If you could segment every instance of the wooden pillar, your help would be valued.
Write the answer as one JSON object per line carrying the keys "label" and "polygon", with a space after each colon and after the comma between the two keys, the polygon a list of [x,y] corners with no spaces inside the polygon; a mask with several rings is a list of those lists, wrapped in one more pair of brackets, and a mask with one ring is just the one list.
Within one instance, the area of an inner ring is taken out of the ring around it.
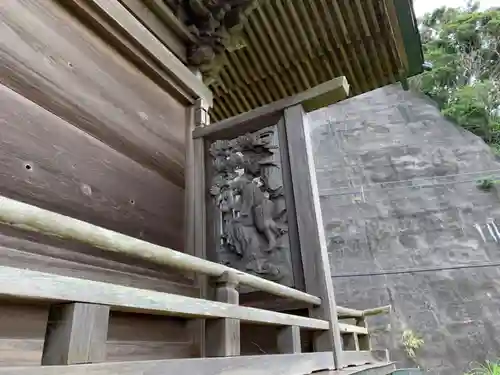
{"label": "wooden pillar", "polygon": [[287,326],[279,329],[277,341],[277,345],[279,353],[286,354],[297,354],[301,353],[301,347],[300,328],[297,326]]}
{"label": "wooden pillar", "polygon": [[309,309],[310,317],[327,320],[331,322],[330,330],[317,333],[313,339],[314,351],[332,351],[336,369],[342,368],[341,353],[341,338],[339,328],[331,274],[324,231],[311,142],[307,121],[301,104],[288,108],[284,111],[286,139],[289,152],[289,160],[292,184],[293,197],[286,197],[294,200],[295,205],[306,292],[322,298],[322,305]]}
{"label": "wooden pillar", "polygon": [[[216,319],[210,319],[206,321],[206,355],[209,357],[221,357],[236,356],[240,355],[240,321],[237,319],[220,318]],[[219,279],[215,281],[216,286],[215,290],[216,300],[220,302],[235,304],[239,304],[239,294],[236,288],[238,284],[237,278],[233,275],[229,273],[224,273]]]}
{"label": "wooden pillar", "polygon": [[[187,254],[206,259],[206,213],[205,154],[204,141],[202,138],[192,139],[192,131],[205,124],[206,118],[206,105],[204,105],[203,100],[199,99],[195,104],[188,109],[188,123],[186,131],[186,151],[185,174],[185,251]],[[199,348],[199,357],[205,357],[205,323],[203,319],[192,319],[190,326],[193,331],[193,338],[197,347]],[[199,275],[192,275],[200,291],[200,298],[207,299],[207,276],[198,274]]]}
{"label": "wooden pillar", "polygon": [[108,329],[109,314],[110,310],[109,306],[89,304],[85,303],[70,303],[51,306],[49,316],[43,351],[42,361],[42,365],[64,365],[103,362],[106,358],[106,345]]}

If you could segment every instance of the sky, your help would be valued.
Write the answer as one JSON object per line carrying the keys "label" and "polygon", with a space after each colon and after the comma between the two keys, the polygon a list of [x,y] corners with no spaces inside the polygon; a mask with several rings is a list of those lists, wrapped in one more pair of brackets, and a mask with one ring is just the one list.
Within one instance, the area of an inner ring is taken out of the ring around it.
{"label": "sky", "polygon": [[[466,2],[466,0],[413,0],[416,16],[419,17],[425,14],[425,13],[433,11],[433,10],[442,6],[456,7],[463,6]],[[481,0],[481,8],[487,8],[500,5],[500,0]]]}

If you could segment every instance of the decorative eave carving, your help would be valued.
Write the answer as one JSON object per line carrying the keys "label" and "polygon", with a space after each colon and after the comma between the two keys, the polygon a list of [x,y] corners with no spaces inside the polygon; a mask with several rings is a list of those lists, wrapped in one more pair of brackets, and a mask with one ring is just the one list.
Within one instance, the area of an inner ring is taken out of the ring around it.
{"label": "decorative eave carving", "polygon": [[188,63],[200,69],[206,80],[213,79],[225,64],[224,52],[241,48],[245,46],[244,40],[242,36],[243,22],[252,9],[256,7],[258,0],[164,0],[177,16],[188,28],[196,38],[196,43],[188,48]]}

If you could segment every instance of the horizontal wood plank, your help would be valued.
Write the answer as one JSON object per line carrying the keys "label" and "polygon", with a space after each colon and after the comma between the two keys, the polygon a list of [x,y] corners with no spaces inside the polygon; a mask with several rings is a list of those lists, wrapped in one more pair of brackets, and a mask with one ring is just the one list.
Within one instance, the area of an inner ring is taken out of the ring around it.
{"label": "horizontal wood plank", "polygon": [[178,273],[168,272],[165,267],[161,268],[154,264],[141,264],[136,259],[117,256],[113,258],[100,250],[86,246],[69,246],[68,241],[50,241],[44,236],[32,235],[26,232],[14,233],[22,238],[11,236],[5,233],[12,233],[6,230],[4,226],[0,226],[0,265],[67,276],[128,286],[132,285],[138,288],[154,290],[158,291],[195,297],[199,295],[198,288],[192,284],[192,280],[182,277]]}
{"label": "horizontal wood plank", "polygon": [[169,26],[165,23],[145,4],[144,0],[120,0],[123,5],[151,32],[170,50],[185,64],[187,60],[186,43],[171,30]]}
{"label": "horizontal wood plank", "polygon": [[2,299],[0,302],[0,366],[39,366],[41,362],[45,335],[49,310],[49,306],[37,305],[32,305],[20,303],[12,303]]}
{"label": "horizontal wood plank", "polygon": [[358,366],[372,363],[376,363],[378,362],[375,357],[371,351],[342,351],[342,367],[353,366]]}
{"label": "horizontal wood plank", "polygon": [[361,327],[349,324],[341,323],[339,323],[339,329],[341,333],[354,333],[367,335],[369,333],[368,332],[367,328],[363,327]]}
{"label": "horizontal wood plank", "polygon": [[17,367],[0,368],[0,375],[112,375],[116,374],[125,375],[145,375],[185,374],[208,375],[260,375],[264,374],[283,375],[301,375],[308,374],[314,371],[325,370],[333,368],[333,358],[329,352],[317,353],[293,354],[221,358],[199,359],[188,359],[157,361],[147,361],[65,366],[35,367],[15,368]]}
{"label": "horizontal wood plank", "polygon": [[[145,166],[156,171],[179,186],[183,186],[184,143],[186,120],[184,106],[168,94],[74,16],[56,0],[41,1],[36,0],[14,1],[0,1],[0,82],[12,88],[17,92]],[[121,6],[116,0],[108,3]]]}
{"label": "horizontal wood plank", "polygon": [[41,300],[52,302],[79,302],[109,305],[113,310],[165,315],[212,319],[217,318],[232,318],[248,322],[276,325],[294,325],[308,329],[325,330],[329,329],[329,322],[320,320],[233,305],[217,302],[169,294],[98,282],[0,266],[0,295],[13,298]]}
{"label": "horizontal wood plank", "polygon": [[177,249],[183,250],[183,189],[75,127],[7,87],[0,84],[0,194],[134,236]]}
{"label": "horizontal wood plank", "polygon": [[244,133],[256,131],[277,123],[281,116],[284,109],[301,103],[306,113],[329,105],[344,99],[348,97],[349,91],[349,84],[344,76],[323,83],[302,93],[282,99],[241,114],[204,127],[197,128],[193,132],[193,138],[197,138],[204,137],[208,139],[216,139],[233,138]]}
{"label": "horizontal wood plank", "polygon": [[192,332],[189,328],[189,321],[185,319],[166,316],[128,313],[114,311],[110,314],[106,361],[116,362],[146,360],[158,360],[186,358],[194,358],[199,357],[199,348],[195,345]]}

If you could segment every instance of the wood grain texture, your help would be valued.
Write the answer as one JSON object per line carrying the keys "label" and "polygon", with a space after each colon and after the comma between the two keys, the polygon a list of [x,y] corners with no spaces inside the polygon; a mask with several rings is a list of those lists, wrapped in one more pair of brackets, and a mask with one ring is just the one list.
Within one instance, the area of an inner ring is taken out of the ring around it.
{"label": "wood grain texture", "polygon": [[332,368],[333,364],[333,357],[327,353],[306,353],[304,354],[274,355],[221,358],[168,360],[96,364],[84,365],[15,368],[17,367],[0,368],[0,375],[112,375],[116,374],[125,375],[143,375],[186,374],[209,375],[261,375],[265,374],[282,375],[304,375],[315,371]]}
{"label": "wood grain texture", "polygon": [[287,211],[288,234],[290,246],[292,266],[294,274],[294,284],[296,289],[305,290],[305,284],[299,236],[297,221],[295,204],[293,196],[293,187],[286,130],[286,124],[284,119],[282,116],[277,125],[277,129],[279,141],[279,148],[281,164],[283,187]]}
{"label": "wood grain texture", "polygon": [[124,256],[129,256],[182,270],[195,271],[207,275],[219,277],[225,272],[233,273],[237,278],[239,283],[257,288],[280,296],[284,296],[308,302],[312,304],[319,304],[321,300],[317,297],[235,269],[163,247],[79,220],[4,197],[0,196],[0,223],[10,226],[50,236],[72,240]]}
{"label": "wood grain texture", "polygon": [[59,240],[20,231],[13,231],[0,225],[0,264],[7,266],[62,275],[135,287],[195,297],[199,292],[197,287],[191,285],[191,280],[183,278],[176,274],[160,268],[153,264],[142,264],[135,259],[120,257],[110,257],[98,249],[78,245]]}
{"label": "wood grain texture", "polygon": [[31,305],[19,303],[14,303],[1,299],[0,302],[0,366],[39,366],[41,362],[44,340],[48,317],[49,308],[45,305]]}
{"label": "wood grain texture", "polygon": [[133,288],[86,280],[0,266],[0,294],[11,298],[30,299],[54,302],[78,302],[108,305],[114,310],[142,313],[212,319],[217,318],[231,318],[249,322],[276,325],[295,325],[305,328],[319,330],[328,330],[330,325],[327,321],[238,306],[217,302]]}
{"label": "wood grain texture", "polygon": [[55,304],[50,307],[48,322],[44,345],[42,361],[42,365],[63,365],[104,362],[106,356],[106,345],[108,330],[109,315],[110,311],[109,306],[79,303],[70,303],[66,304]]}
{"label": "wood grain texture", "polygon": [[288,108],[284,110],[286,134],[289,152],[289,158],[293,189],[293,194],[296,211],[306,291],[322,297],[321,305],[310,309],[310,316],[331,321],[330,331],[319,333],[314,340],[315,351],[326,351],[333,352],[337,370],[342,367],[341,341],[335,300],[322,217],[313,157],[313,153],[306,116],[301,104]]}
{"label": "wood grain texture", "polygon": [[7,0],[0,2],[0,82],[12,88],[19,93],[145,166],[156,171],[177,185],[182,187],[184,182],[183,172],[184,156],[185,108],[137,69],[53,0],[41,2],[36,0]]}
{"label": "wood grain texture", "polygon": [[108,336],[106,361],[118,362],[123,361],[154,360],[199,357],[199,348],[195,345],[189,325],[189,321],[185,319],[163,316],[158,316],[142,314],[136,314],[112,311],[110,316]]}
{"label": "wood grain texture", "polygon": [[111,2],[104,0],[89,0],[97,7],[120,26],[124,33],[128,34],[134,41],[145,49],[164,67],[166,71],[170,72],[185,89],[192,93],[194,98],[200,98],[204,100],[211,106],[212,104],[212,94],[209,88],[181,61],[167,48],[143,25],[137,20],[121,5],[117,2]]}
{"label": "wood grain texture", "polygon": [[[186,154],[185,161],[185,197],[184,210],[185,224],[184,228],[185,240],[185,253],[204,259],[207,259],[205,252],[206,241],[205,236],[205,210],[203,209],[205,204],[203,193],[205,189],[204,178],[204,161],[200,159],[200,154],[194,150],[200,146],[195,146],[196,141],[192,139],[192,132],[195,128],[197,119],[196,112],[200,110],[202,104],[202,100],[197,100],[195,104],[187,109],[187,118],[185,150]],[[205,356],[205,320],[193,320],[190,324],[201,357]],[[196,297],[207,298],[207,277],[202,274],[196,274],[195,272],[193,276],[199,289],[199,295]],[[201,173],[199,169],[201,166]]]}
{"label": "wood grain texture", "polygon": [[123,5],[160,41],[184,63],[186,63],[186,43],[181,39],[169,28],[168,24],[164,23],[150,8],[148,8],[144,2],[140,0],[120,0]]}
{"label": "wood grain texture", "polygon": [[294,354],[301,353],[301,347],[300,328],[296,326],[289,326],[287,327],[281,327],[278,332],[277,343],[278,351],[283,354]]}
{"label": "wood grain texture", "polygon": [[191,95],[181,88],[168,73],[161,69],[144,49],[136,45],[130,38],[123,34],[109,18],[93,6],[92,3],[86,0],[71,0],[59,3],[68,9],[71,14],[76,16],[80,20],[102,39],[111,46],[127,60],[131,62],[142,73],[167,93],[184,105],[191,105],[194,101]]}
{"label": "wood grain texture", "polygon": [[0,85],[0,123],[2,135],[0,139],[0,194],[80,219],[86,220],[123,233],[182,250],[183,246],[182,230],[183,226],[183,190],[152,171],[147,169],[18,94],[5,86]]}
{"label": "wood grain texture", "polygon": [[[220,319],[206,320],[206,346],[205,351],[207,357],[222,357],[239,356],[241,349],[240,321],[236,319],[231,319],[224,318]],[[239,304],[239,294],[236,288],[238,284],[237,277],[229,273],[224,273],[216,282],[215,292],[216,300],[220,302],[237,305]]]}

